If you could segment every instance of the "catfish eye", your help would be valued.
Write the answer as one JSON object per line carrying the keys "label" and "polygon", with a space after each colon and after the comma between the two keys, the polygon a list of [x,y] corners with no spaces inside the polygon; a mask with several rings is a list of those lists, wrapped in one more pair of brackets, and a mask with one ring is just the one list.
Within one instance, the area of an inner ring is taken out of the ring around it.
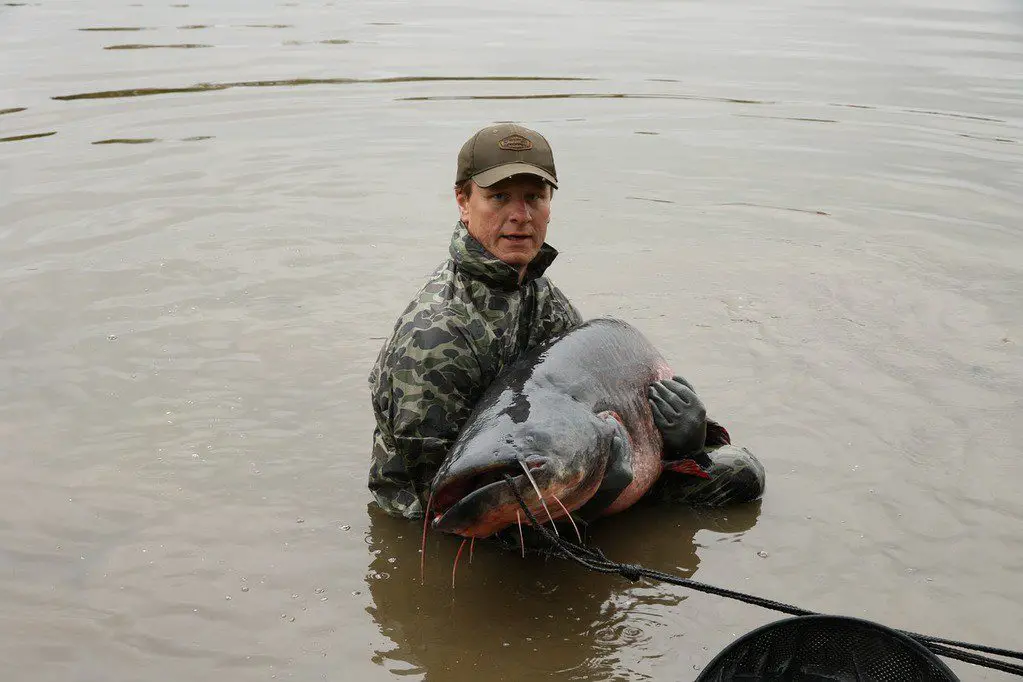
{"label": "catfish eye", "polygon": [[547,463],[547,458],[536,454],[526,457],[524,461],[528,469],[536,469],[541,467]]}

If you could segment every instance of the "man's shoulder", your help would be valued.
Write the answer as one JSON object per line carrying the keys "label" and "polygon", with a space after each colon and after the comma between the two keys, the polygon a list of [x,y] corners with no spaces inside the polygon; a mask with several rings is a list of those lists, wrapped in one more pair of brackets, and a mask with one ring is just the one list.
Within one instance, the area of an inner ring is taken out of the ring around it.
{"label": "man's shoulder", "polygon": [[537,309],[541,320],[549,319],[555,323],[556,331],[563,331],[567,328],[581,323],[583,318],[575,306],[566,295],[550,278],[545,276],[537,279],[537,295],[539,303]]}
{"label": "man's shoulder", "polygon": [[460,296],[454,290],[454,276],[445,274],[442,267],[422,288],[399,318],[389,339],[382,348],[369,377],[375,401],[382,406],[396,396],[409,414],[426,414],[428,410],[456,404],[453,396],[467,394],[479,368],[480,343],[477,325]]}
{"label": "man's shoulder", "polygon": [[534,282],[539,293],[567,299],[565,295],[549,276],[545,275],[534,280]]}
{"label": "man's shoulder", "polygon": [[439,266],[411,300],[395,325],[394,337],[416,335],[435,329],[458,329],[468,323],[471,317],[468,307],[459,292],[461,285],[454,263],[450,259]]}
{"label": "man's shoulder", "polygon": [[473,328],[477,322],[459,291],[461,285],[453,263],[450,259],[438,267],[409,303],[396,322],[392,335],[382,350],[378,363],[401,362],[437,354],[465,353],[471,350],[471,341],[476,335]]}

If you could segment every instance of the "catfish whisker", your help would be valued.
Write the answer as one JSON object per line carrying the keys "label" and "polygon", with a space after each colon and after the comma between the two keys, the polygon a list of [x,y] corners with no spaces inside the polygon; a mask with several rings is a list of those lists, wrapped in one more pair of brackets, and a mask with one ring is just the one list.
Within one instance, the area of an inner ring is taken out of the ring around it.
{"label": "catfish whisker", "polygon": [[516,516],[520,538],[520,544],[522,552],[522,558],[526,557],[525,556],[524,538],[523,535],[521,517],[520,512],[516,509]]}
{"label": "catfish whisker", "polygon": [[473,556],[474,546],[476,536],[472,536],[470,543],[469,558],[469,562],[471,566]]}
{"label": "catfish whisker", "polygon": [[552,498],[559,504],[565,513],[574,529],[580,544],[584,544],[579,530],[574,520],[571,515],[567,509],[557,496],[552,494]]}
{"label": "catfish whisker", "polygon": [[458,561],[466,542],[466,539],[464,539],[460,545],[455,558],[452,571],[452,590],[455,586],[455,578],[457,567]]}
{"label": "catfish whisker", "polygon": [[560,536],[551,514],[542,496],[538,486],[524,461],[520,459],[519,462],[524,471],[525,475],[532,485],[544,510],[545,510],[552,525],[555,535]]}
{"label": "catfish whisker", "polygon": [[426,544],[426,538],[429,519],[429,514],[432,502],[433,493],[431,492],[424,515],[424,520],[421,549],[421,585],[425,585],[425,566]]}

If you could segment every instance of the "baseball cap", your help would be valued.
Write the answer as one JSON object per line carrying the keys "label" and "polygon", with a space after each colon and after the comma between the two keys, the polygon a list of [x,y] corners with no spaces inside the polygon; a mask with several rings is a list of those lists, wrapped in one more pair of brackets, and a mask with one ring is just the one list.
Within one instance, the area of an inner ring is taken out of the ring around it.
{"label": "baseball cap", "polygon": [[530,174],[541,178],[557,188],[557,177],[552,151],[548,142],[540,133],[516,124],[504,123],[483,128],[467,140],[459,152],[456,176],[456,185],[470,179],[481,187],[488,187],[509,177],[519,174]]}

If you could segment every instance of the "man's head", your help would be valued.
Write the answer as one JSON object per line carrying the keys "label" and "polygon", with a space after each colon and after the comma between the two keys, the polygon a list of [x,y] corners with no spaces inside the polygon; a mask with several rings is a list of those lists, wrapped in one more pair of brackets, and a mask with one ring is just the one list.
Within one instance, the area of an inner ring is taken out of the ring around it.
{"label": "man's head", "polygon": [[496,257],[524,273],[526,267],[538,253],[545,240],[553,188],[558,186],[552,151],[545,138],[535,131],[513,124],[502,124],[481,129],[465,143],[459,153],[455,189],[461,219],[471,235]]}

